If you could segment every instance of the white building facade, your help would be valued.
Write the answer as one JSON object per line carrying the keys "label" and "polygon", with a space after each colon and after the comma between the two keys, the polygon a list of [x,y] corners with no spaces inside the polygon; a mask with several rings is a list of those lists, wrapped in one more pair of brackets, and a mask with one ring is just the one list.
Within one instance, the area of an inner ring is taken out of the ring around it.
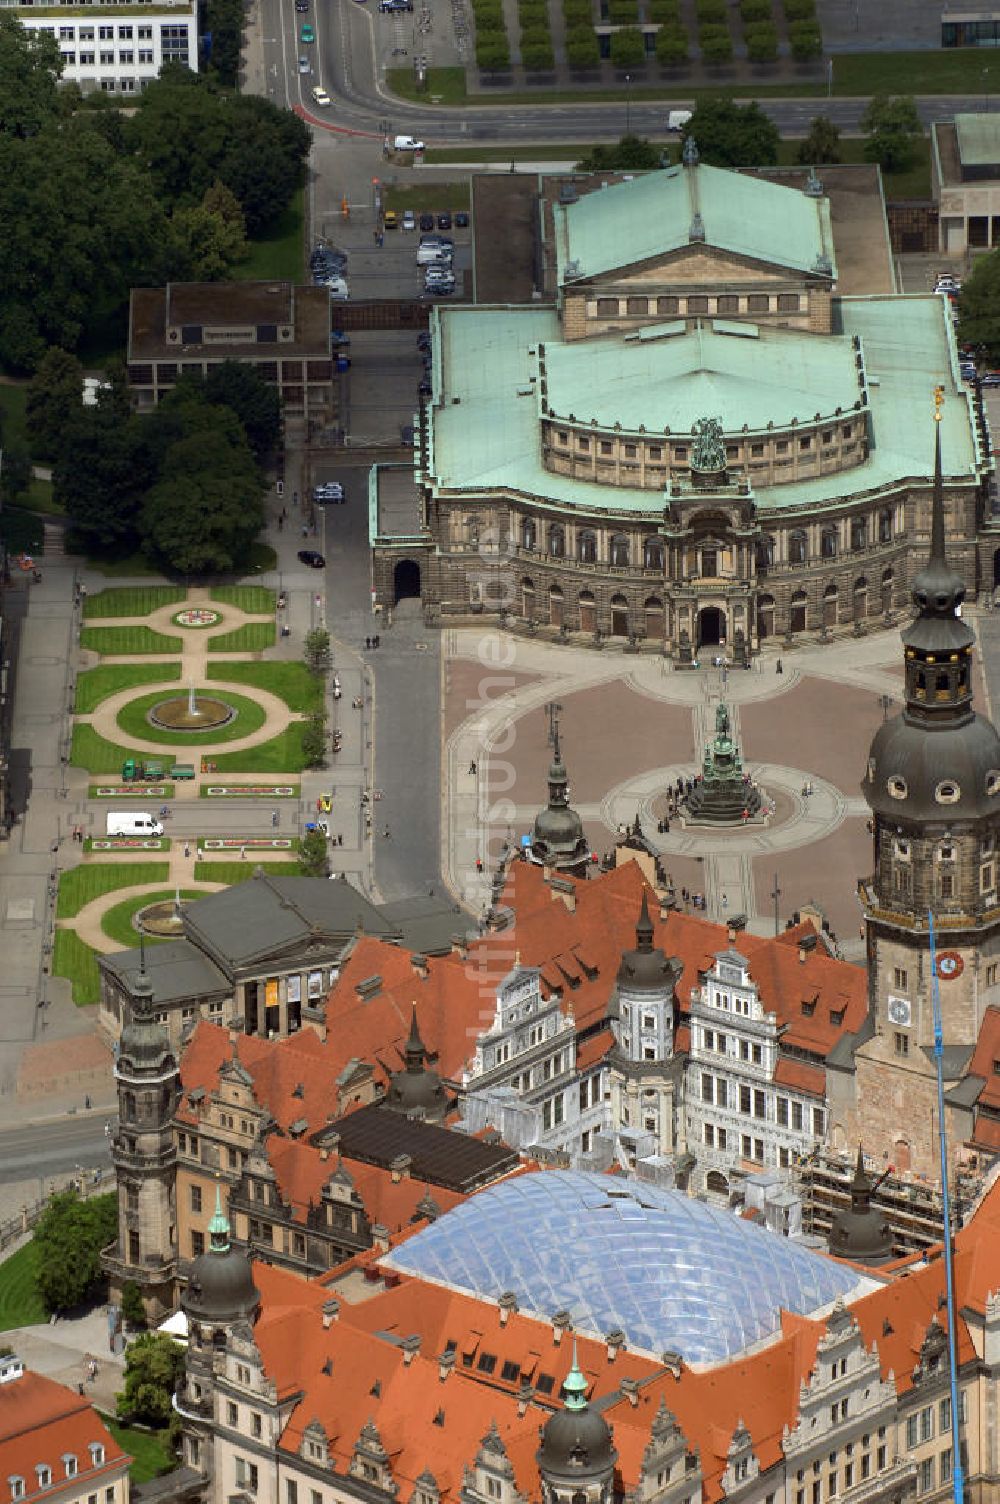
{"label": "white building facade", "polygon": [[163,64],[180,63],[197,72],[198,63],[198,37],[197,6],[194,0],[177,0],[173,3],[152,4],[69,4],[54,8],[12,7],[23,26],[37,32],[46,32],[57,40],[63,64],[62,81],[76,83],[85,94],[98,90],[118,95],[138,94],[148,82],[158,77]]}

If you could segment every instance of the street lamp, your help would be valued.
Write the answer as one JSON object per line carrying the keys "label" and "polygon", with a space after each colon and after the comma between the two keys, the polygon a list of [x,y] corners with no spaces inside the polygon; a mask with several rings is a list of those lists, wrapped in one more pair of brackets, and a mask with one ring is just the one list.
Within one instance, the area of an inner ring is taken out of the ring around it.
{"label": "street lamp", "polygon": [[625,73],[626,95],[626,111],[625,136],[631,135],[630,126],[630,94],[631,74]]}

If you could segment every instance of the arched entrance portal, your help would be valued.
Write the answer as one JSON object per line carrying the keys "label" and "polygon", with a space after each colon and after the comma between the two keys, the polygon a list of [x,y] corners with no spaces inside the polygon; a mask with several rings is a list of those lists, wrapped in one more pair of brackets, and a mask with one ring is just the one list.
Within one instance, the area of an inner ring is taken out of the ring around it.
{"label": "arched entrance portal", "polygon": [[698,620],[698,648],[724,645],[726,641],[726,620],[724,612],[716,607],[704,607],[699,611]]}
{"label": "arched entrance portal", "polygon": [[421,595],[421,573],[419,564],[415,561],[410,559],[403,559],[398,562],[394,569],[394,589],[395,605],[406,599],[419,599]]}
{"label": "arched entrance portal", "polygon": [[994,553],[993,560],[993,581],[994,589],[1000,587],[1000,548],[997,548]]}
{"label": "arched entrance portal", "polygon": [[613,596],[610,603],[611,609],[611,635],[615,637],[628,637],[629,630],[628,602],[623,595],[618,594]]}

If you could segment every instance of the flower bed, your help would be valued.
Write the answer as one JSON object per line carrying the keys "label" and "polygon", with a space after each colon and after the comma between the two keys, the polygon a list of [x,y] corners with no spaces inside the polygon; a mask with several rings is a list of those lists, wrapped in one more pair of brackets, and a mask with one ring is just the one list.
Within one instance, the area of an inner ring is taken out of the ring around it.
{"label": "flower bed", "polygon": [[201,796],[209,798],[228,798],[243,797],[266,798],[299,798],[300,786],[291,784],[279,785],[259,785],[207,785],[200,790]]}
{"label": "flower bed", "polygon": [[174,796],[174,784],[120,783],[114,784],[91,785],[88,792],[89,798],[135,798],[146,795],[158,798],[169,798]]}
{"label": "flower bed", "polygon": [[291,850],[293,843],[291,838],[245,837],[233,836],[235,837],[199,838],[198,850],[215,851],[239,849],[244,850]]}
{"label": "flower bed", "polygon": [[161,851],[170,849],[170,840],[166,838],[154,838],[107,837],[103,838],[92,838],[84,844],[92,851],[141,850]]}

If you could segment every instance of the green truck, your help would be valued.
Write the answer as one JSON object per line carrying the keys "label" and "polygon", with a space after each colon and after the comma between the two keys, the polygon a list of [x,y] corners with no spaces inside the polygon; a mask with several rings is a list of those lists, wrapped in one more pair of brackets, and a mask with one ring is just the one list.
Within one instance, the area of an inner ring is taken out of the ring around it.
{"label": "green truck", "polygon": [[123,763],[121,776],[124,783],[162,783],[168,781],[180,781],[193,780],[195,776],[194,764],[176,764],[168,768],[162,761],[129,759]]}

